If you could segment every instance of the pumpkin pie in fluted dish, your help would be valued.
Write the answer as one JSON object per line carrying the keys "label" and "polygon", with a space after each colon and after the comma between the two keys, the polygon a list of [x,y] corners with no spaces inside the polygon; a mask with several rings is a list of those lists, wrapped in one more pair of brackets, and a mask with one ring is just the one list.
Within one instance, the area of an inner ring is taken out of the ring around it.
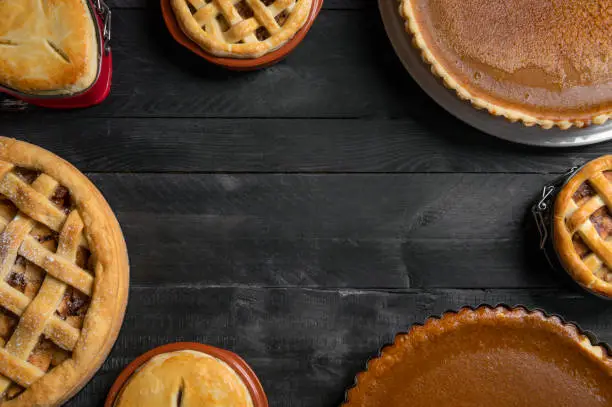
{"label": "pumpkin pie in fluted dish", "polygon": [[97,26],[87,0],[59,0],[51,1],[29,0],[1,0],[0,5],[0,85],[25,94],[36,95],[53,95],[74,94],[86,90],[95,82],[99,68],[99,55],[100,47],[97,36]]}
{"label": "pumpkin pie in fluted dish", "polygon": [[612,298],[612,155],[608,155],[589,162],[567,181],[556,197],[554,211],[553,240],[556,251],[563,267],[578,283],[596,294]]}
{"label": "pumpkin pie in fluted dish", "polygon": [[187,407],[213,406],[218,407],[253,407],[253,402],[248,389],[238,374],[225,362],[213,356],[204,353],[191,350],[183,350],[174,352],[165,353],[155,356],[137,370],[125,385],[114,403],[115,407],[145,406],[150,407],[170,407],[174,406]]}
{"label": "pumpkin pie in fluted dish", "polygon": [[538,311],[531,312],[522,308],[510,309],[503,307],[481,307],[475,310],[466,308],[456,313],[446,313],[439,319],[430,319],[424,325],[413,327],[409,332],[396,336],[394,343],[383,349],[379,357],[370,361],[365,372],[359,373],[354,387],[348,391],[344,407],[436,407],[459,406],[482,407],[514,407],[519,406],[542,407],[556,406],[589,407],[610,407],[612,403],[612,360],[604,347],[595,345],[574,326],[564,323],[557,317],[549,317]]}
{"label": "pumpkin pie in fluted dish", "polygon": [[256,58],[276,50],[293,38],[306,22],[312,7],[312,0],[171,0],[171,5],[180,27],[189,38],[210,54],[221,57],[244,58]]}
{"label": "pumpkin pie in fluted dish", "polygon": [[126,306],[128,282],[128,262],[126,248],[120,228],[110,208],[100,193],[87,178],[71,165],[46,150],[21,141],[0,137],[0,405],[5,406],[59,406],[82,388],[103,362],[116,339]]}
{"label": "pumpkin pie in fluted dish", "polygon": [[557,126],[563,129],[603,123],[612,116],[612,1],[554,0],[549,1],[527,0],[492,1],[474,0],[401,0],[400,13],[406,21],[406,28],[411,34],[425,61],[431,65],[432,72],[442,78],[446,86],[455,90],[459,97],[470,101],[475,107],[487,109],[491,114],[503,116],[512,121],[521,121],[527,125],[537,124],[545,128]]}

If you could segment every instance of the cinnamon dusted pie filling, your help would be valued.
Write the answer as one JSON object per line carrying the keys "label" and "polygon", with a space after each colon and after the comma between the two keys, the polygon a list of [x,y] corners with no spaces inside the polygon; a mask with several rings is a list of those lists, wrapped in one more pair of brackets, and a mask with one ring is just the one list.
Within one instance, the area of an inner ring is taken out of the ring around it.
{"label": "cinnamon dusted pie filling", "polygon": [[521,120],[528,125],[538,124],[546,128],[556,125],[562,128],[604,123],[612,114],[612,5],[611,1],[573,0],[517,0],[495,1],[471,0],[401,0],[400,12],[406,21],[406,28],[412,35],[426,62],[432,65],[432,71],[443,78],[446,85],[455,90],[461,98],[469,100],[478,108],[485,108],[492,114],[505,116],[513,121]]}
{"label": "cinnamon dusted pie filling", "polygon": [[446,314],[440,319],[431,319],[423,326],[414,327],[409,333],[397,335],[393,345],[383,349],[381,357],[371,360],[366,371],[358,375],[356,385],[348,393],[344,407],[446,407],[450,406],[483,407],[514,407],[518,406],[541,407],[559,406],[586,407],[612,407],[612,360],[602,347],[594,346],[573,326],[564,324],[557,317],[547,317],[539,312],[530,312],[520,308],[511,310],[502,307],[494,308],[481,307],[475,310],[468,309]]}

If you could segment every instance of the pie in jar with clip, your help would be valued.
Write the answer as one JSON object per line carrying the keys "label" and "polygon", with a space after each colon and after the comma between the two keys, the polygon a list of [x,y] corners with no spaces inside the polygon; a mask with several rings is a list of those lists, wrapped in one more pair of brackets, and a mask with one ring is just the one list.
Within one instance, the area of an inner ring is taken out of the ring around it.
{"label": "pie in jar with clip", "polygon": [[473,0],[401,0],[399,10],[414,43],[433,73],[441,78],[445,86],[455,91],[460,98],[467,100],[475,107],[514,121],[522,121],[526,126],[538,125],[547,129],[555,126],[565,129],[605,123],[612,115],[612,0],[517,0],[495,1]]}
{"label": "pie in jar with clip", "polygon": [[101,194],[87,178],[70,164],[42,148],[17,140],[0,137],[0,406],[56,406],[62,404],[82,388],[102,364],[115,341],[122,322],[127,300],[128,278],[128,259],[125,243],[117,220]]}

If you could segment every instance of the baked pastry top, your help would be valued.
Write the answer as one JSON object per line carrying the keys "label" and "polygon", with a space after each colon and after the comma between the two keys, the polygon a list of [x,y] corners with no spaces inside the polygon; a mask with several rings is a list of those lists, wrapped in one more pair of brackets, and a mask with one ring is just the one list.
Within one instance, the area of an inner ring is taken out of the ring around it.
{"label": "baked pastry top", "polygon": [[231,367],[221,360],[201,352],[186,350],[166,353],[155,356],[134,373],[122,390],[113,406],[118,407],[146,406],[151,407],[169,407],[173,406],[190,407],[210,406],[221,407],[252,407],[253,403],[250,393],[241,378]]}
{"label": "baked pastry top", "polygon": [[554,245],[563,266],[575,280],[588,289],[603,296],[612,297],[612,155],[606,155],[590,162],[578,171],[565,185],[557,195],[554,212]]}
{"label": "baked pastry top", "polygon": [[96,78],[98,70],[99,48],[96,23],[85,0],[57,0],[51,1],[29,0],[1,0],[0,8],[0,85],[25,93],[34,95],[55,94],[72,94],[85,90],[92,85]]}
{"label": "baked pastry top", "polygon": [[612,360],[603,347],[592,345],[588,338],[580,334],[575,326],[562,323],[558,317],[548,317],[540,312],[530,312],[521,308],[514,309],[481,307],[475,310],[463,309],[456,313],[447,313],[440,319],[430,319],[422,326],[415,326],[408,333],[398,335],[393,344],[383,349],[381,356],[371,361],[366,371],[359,374],[355,386],[348,391],[344,407],[438,407],[455,406],[488,407],[492,405],[499,407],[529,406],[534,407],[564,406],[583,407],[608,407],[612,405]]}
{"label": "baked pastry top", "polygon": [[120,228],[111,210],[98,190],[74,167],[48,151],[21,141],[0,137],[0,405],[5,406],[48,406],[61,404],[78,391],[89,379],[105,359],[117,336],[126,306],[128,282],[128,262],[126,248]]}
{"label": "baked pastry top", "polygon": [[456,90],[461,98],[469,100],[478,108],[486,108],[490,113],[521,121],[528,125],[538,124],[546,128],[556,125],[562,128],[602,123],[612,115],[612,10],[612,2],[584,0],[511,0],[502,2],[475,0],[402,0],[400,11],[425,61],[432,65],[433,72],[443,78],[445,85]]}
{"label": "baked pastry top", "polygon": [[310,13],[312,5],[312,0],[171,0],[171,4],[179,24],[184,33],[193,41],[206,51],[216,56],[239,58],[256,58],[273,51],[279,48],[292,38],[305,24]]}

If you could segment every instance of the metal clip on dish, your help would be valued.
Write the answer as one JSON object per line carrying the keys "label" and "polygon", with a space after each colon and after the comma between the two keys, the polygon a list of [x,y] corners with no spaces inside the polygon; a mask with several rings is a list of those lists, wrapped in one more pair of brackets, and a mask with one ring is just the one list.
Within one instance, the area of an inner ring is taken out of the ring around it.
{"label": "metal clip on dish", "polygon": [[110,7],[102,0],[94,0],[94,6],[102,21],[102,32],[103,48],[105,53],[107,54],[110,52],[111,30],[111,19],[112,15]]}
{"label": "metal clip on dish", "polygon": [[531,209],[540,237],[540,249],[545,251],[545,254],[551,225],[551,210],[554,203],[554,199],[559,188],[565,184],[580,168],[576,166],[570,169],[560,177],[551,183],[544,186],[542,190],[541,198]]}

